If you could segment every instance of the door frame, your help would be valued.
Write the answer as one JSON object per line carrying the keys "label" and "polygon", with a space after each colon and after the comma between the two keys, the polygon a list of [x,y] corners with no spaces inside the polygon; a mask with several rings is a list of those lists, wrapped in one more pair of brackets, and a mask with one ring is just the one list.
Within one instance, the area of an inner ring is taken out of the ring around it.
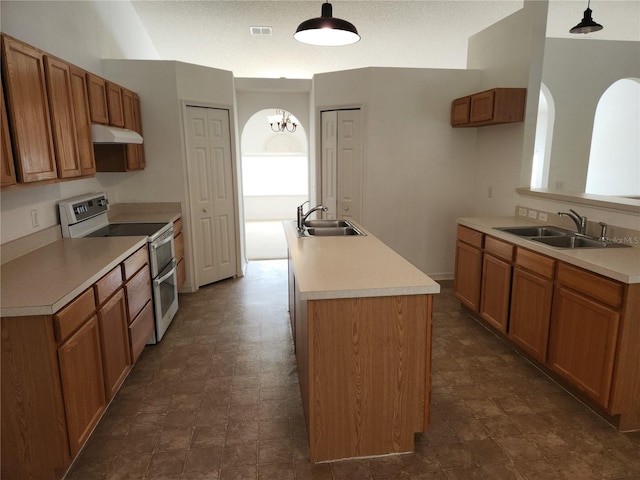
{"label": "door frame", "polygon": [[236,273],[238,277],[243,276],[242,259],[242,246],[244,238],[241,198],[239,187],[241,179],[239,173],[239,164],[237,159],[238,143],[236,132],[236,120],[233,105],[225,104],[211,103],[180,98],[181,145],[184,158],[183,165],[183,182],[184,192],[182,204],[183,231],[185,236],[185,263],[187,261],[186,282],[190,287],[189,291],[194,292],[199,289],[195,278],[194,257],[191,253],[195,251],[194,239],[191,233],[191,188],[189,180],[187,139],[188,135],[187,108],[191,107],[215,109],[228,111],[229,119],[230,144],[232,173],[232,190],[235,209],[236,265]]}
{"label": "door frame", "polygon": [[362,114],[362,189],[361,196],[362,200],[361,213],[361,219],[364,219],[366,208],[366,179],[367,163],[365,160],[367,157],[367,147],[368,143],[366,138],[368,113],[366,104],[355,104],[325,105],[315,107],[315,122],[314,131],[315,143],[313,146],[314,157],[309,159],[309,173],[310,177],[309,194],[310,200],[312,204],[317,205],[321,203],[322,199],[322,127],[321,113],[324,111],[343,110],[354,110],[359,109]]}

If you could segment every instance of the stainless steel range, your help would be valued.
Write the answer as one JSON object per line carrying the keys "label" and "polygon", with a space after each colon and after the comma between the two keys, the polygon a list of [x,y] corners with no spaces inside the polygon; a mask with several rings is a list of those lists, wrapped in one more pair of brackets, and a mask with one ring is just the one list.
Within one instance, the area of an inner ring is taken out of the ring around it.
{"label": "stainless steel range", "polygon": [[177,311],[178,307],[176,264],[173,237],[173,223],[109,223],[108,216],[109,203],[105,193],[95,193],[72,198],[59,202],[59,209],[62,233],[63,237],[68,238],[118,236],[146,236],[149,250],[150,266],[152,282],[155,324],[155,331],[148,343],[154,344],[161,340]]}

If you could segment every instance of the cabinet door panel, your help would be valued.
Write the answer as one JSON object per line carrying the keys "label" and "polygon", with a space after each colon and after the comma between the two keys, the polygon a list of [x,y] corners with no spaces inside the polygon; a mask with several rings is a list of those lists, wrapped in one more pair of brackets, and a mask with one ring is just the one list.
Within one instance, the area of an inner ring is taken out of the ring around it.
{"label": "cabinet door panel", "polygon": [[503,333],[506,333],[509,314],[509,305],[511,286],[511,272],[512,268],[510,264],[494,257],[490,255],[485,254],[483,260],[482,289],[481,293],[480,312],[481,316],[491,325]]}
{"label": "cabinet door panel", "polygon": [[489,121],[493,119],[494,111],[494,100],[495,92],[491,89],[490,91],[482,92],[471,96],[470,109],[470,119],[471,123]]}
{"label": "cabinet door panel", "polygon": [[[135,108],[133,99],[134,93],[126,89],[122,89],[122,101],[124,117],[124,127],[130,130],[135,130],[135,119],[134,108]],[[126,170],[135,170],[139,169],[139,151],[136,144],[126,144]]]}
{"label": "cabinet door panel", "polygon": [[121,87],[110,82],[106,82],[107,94],[107,99],[109,122],[110,125],[120,127],[124,127],[124,118]]}
{"label": "cabinet door panel", "polygon": [[546,362],[553,286],[552,282],[543,278],[518,268],[514,268],[513,274],[511,307],[508,334],[512,341],[521,347],[535,358],[542,362]]}
{"label": "cabinet door panel", "polygon": [[86,77],[90,114],[90,119],[92,123],[108,124],[109,122],[107,102],[107,93],[105,80],[97,76],[87,72]]}
{"label": "cabinet door panel", "polygon": [[456,257],[454,287],[454,292],[457,298],[468,307],[477,312],[479,309],[482,272],[482,251],[472,247],[462,242],[458,241],[456,245]]}
{"label": "cabinet door panel", "polygon": [[451,126],[457,126],[468,125],[469,123],[470,103],[471,97],[467,96],[453,100],[451,107]]}
{"label": "cabinet door panel", "polygon": [[122,288],[98,312],[102,353],[106,397],[109,401],[115,394],[126,377],[131,367],[131,357],[128,332],[128,326],[124,293]]}
{"label": "cabinet door panel", "polygon": [[86,83],[86,76],[83,70],[75,66],[71,66],[71,83],[77,135],[78,147],[81,165],[82,176],[93,175],[96,171],[91,130],[91,123],[89,110],[88,95]]}
{"label": "cabinet door panel", "polygon": [[128,304],[128,310],[129,318],[132,322],[152,296],[150,271],[148,266],[144,266],[126,285],[126,289]]}
{"label": "cabinet door panel", "polygon": [[[144,138],[142,126],[141,108],[139,95],[134,93],[133,98],[134,126],[135,124],[134,130],[138,133]],[[144,147],[144,143],[140,144],[136,144],[137,153],[138,161],[138,168],[143,170],[146,166],[146,160]]]}
{"label": "cabinet door panel", "polygon": [[75,119],[70,66],[66,63],[51,57],[45,56],[45,67],[52,129],[58,174],[58,178],[68,178],[81,176],[82,172],[77,141],[77,131]]}
{"label": "cabinet door panel", "polygon": [[72,457],[76,455],[99,420],[106,407],[104,388],[98,319],[94,316],[60,347],[58,351],[70,448]]}
{"label": "cabinet door panel", "polygon": [[56,179],[57,174],[46,86],[43,55],[40,51],[7,36],[2,36],[3,68],[8,108],[18,180],[23,183]]}
{"label": "cabinet door panel", "polygon": [[4,186],[12,185],[16,184],[16,178],[13,152],[9,130],[8,119],[4,94],[4,88],[0,80],[0,100],[1,116],[0,120],[1,124],[1,136],[0,140],[2,149],[0,161],[1,165],[1,185]]}
{"label": "cabinet door panel", "polygon": [[554,300],[551,330],[549,363],[552,369],[566,378],[605,408],[609,406],[610,394],[619,324],[619,314],[611,309],[562,287],[558,287]]}

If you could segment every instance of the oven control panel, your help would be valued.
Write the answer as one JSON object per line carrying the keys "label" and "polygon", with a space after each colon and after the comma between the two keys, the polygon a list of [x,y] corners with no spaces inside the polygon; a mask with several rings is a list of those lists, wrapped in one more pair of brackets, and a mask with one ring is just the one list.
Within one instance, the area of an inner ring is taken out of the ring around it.
{"label": "oven control panel", "polygon": [[59,209],[61,225],[72,225],[107,211],[109,208],[107,197],[103,192],[98,194],[93,194],[85,195],[68,199],[59,203]]}

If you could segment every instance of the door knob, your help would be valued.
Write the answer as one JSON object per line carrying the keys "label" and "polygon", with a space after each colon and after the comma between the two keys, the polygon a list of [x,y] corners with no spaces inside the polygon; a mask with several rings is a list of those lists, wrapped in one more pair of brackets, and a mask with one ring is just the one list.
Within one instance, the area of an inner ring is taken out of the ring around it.
{"label": "door knob", "polygon": [[203,208],[202,211],[203,213],[207,213],[207,209],[205,208]]}
{"label": "door knob", "polygon": [[349,211],[349,206],[344,206],[344,210],[347,211]]}

